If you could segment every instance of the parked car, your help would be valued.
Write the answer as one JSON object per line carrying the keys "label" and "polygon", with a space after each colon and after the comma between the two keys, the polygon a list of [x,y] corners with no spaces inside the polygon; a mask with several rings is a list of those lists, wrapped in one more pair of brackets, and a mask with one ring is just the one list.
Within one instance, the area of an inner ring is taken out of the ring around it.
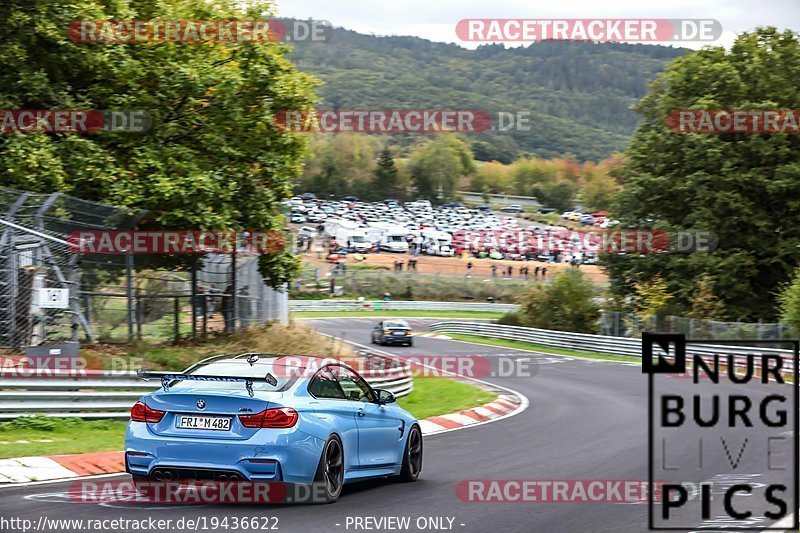
{"label": "parked car", "polygon": [[523,210],[522,206],[514,204],[503,207],[500,212],[513,213],[519,213],[523,212]]}
{"label": "parked car", "polygon": [[299,230],[298,235],[312,238],[316,238],[318,234],[317,229],[313,227],[309,226],[302,226]]}
{"label": "parked car", "polygon": [[556,212],[556,209],[554,208],[541,208],[537,211],[541,214],[548,214]]}
{"label": "parked car", "polygon": [[392,344],[404,344],[408,346],[413,346],[413,332],[408,323],[402,320],[396,320],[384,320],[374,327],[370,337],[373,344],[385,345]]}
{"label": "parked car", "polygon": [[161,380],[162,387],[141,397],[133,407],[125,438],[125,470],[132,475],[135,485],[167,480],[265,481],[318,486],[320,495],[327,503],[337,500],[344,484],[363,479],[394,476],[406,481],[415,481],[421,473],[423,444],[420,426],[413,416],[398,406],[391,391],[372,388],[356,371],[344,363],[313,357],[279,357],[256,354],[212,356],[182,372],[140,372],[140,377]]}

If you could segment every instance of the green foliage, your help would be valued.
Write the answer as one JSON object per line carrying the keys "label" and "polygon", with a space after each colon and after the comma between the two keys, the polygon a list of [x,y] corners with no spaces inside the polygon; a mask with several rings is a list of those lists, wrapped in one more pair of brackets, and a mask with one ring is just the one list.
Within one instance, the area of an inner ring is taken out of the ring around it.
{"label": "green foliage", "polygon": [[686,310],[702,276],[712,282],[715,294],[724,295],[725,318],[742,320],[771,319],[776,316],[775,293],[780,284],[788,281],[800,258],[800,136],[789,134],[676,134],[667,127],[666,120],[672,110],[691,109],[799,109],[800,101],[797,80],[800,69],[800,44],[797,33],[763,28],[739,36],[729,52],[721,47],[706,48],[674,61],[652,85],[650,93],[636,106],[644,118],[627,153],[630,159],[623,176],[624,187],[611,213],[627,227],[646,227],[654,220],[654,229],[713,232],[719,244],[712,252],[608,255],[603,258],[614,292],[624,295],[633,293],[637,284],[659,273],[667,280],[676,305]]}
{"label": "green foliage", "polygon": [[800,268],[796,268],[794,272],[791,281],[786,283],[781,287],[778,295],[779,309],[779,314],[781,322],[787,324],[793,331],[796,334],[800,333]]}
{"label": "green foliage", "polygon": [[656,275],[651,279],[637,284],[633,303],[635,311],[643,316],[662,314],[670,301],[674,297],[670,294],[668,284],[660,275]]}
{"label": "green foliage", "polygon": [[[647,82],[663,69],[666,62],[685,54],[688,50],[654,45],[575,42],[543,42],[524,47],[507,48],[501,44],[484,45],[472,50],[413,37],[376,37],[337,28],[330,42],[296,42],[291,58],[303,70],[319,76],[325,83],[320,92],[323,109],[483,109],[496,116],[497,112],[530,112],[530,131],[490,131],[468,135],[477,160],[507,163],[527,154],[548,158],[574,153],[579,160],[598,161],[625,148],[640,119],[629,107],[646,93]],[[406,135],[403,142],[407,146],[418,140],[421,135]]]}
{"label": "green foliage", "polygon": [[[153,126],[147,133],[46,134],[36,133],[0,136],[0,184],[30,191],[62,191],[82,198],[149,211],[141,228],[281,230],[280,201],[291,193],[291,181],[301,170],[300,162],[307,149],[303,136],[289,134],[272,125],[274,112],[283,109],[309,110],[313,102],[312,88],[317,82],[313,77],[300,73],[285,57],[286,47],[277,43],[218,44],[214,43],[102,44],[77,44],[68,39],[66,29],[71,21],[85,19],[254,19],[267,17],[273,10],[272,1],[197,0],[171,1],[77,0],[70,2],[11,0],[0,5],[0,43],[0,109],[139,109],[152,116]],[[275,281],[285,279],[291,262],[279,258],[265,261],[265,274]],[[281,269],[271,272],[271,264]]]}
{"label": "green foliage", "polygon": [[475,171],[475,165],[472,153],[468,145],[463,141],[452,135],[446,134],[440,134],[433,140],[421,146],[411,154],[409,162],[410,174],[419,197],[447,201],[455,199],[455,193],[459,180]]}
{"label": "green foliage", "polygon": [[699,279],[696,291],[690,301],[691,307],[686,317],[693,318],[715,320],[719,320],[724,316],[725,304],[714,292],[713,280],[709,276],[704,276]]}
{"label": "green foliage", "polygon": [[595,333],[597,320],[600,314],[599,309],[593,300],[594,287],[590,281],[584,278],[579,269],[570,269],[558,275],[552,283],[538,283],[523,292],[518,299],[522,314],[522,325],[530,327],[574,332]]}
{"label": "green foliage", "polygon": [[375,172],[373,189],[377,191],[383,191],[387,197],[398,199],[404,199],[406,196],[406,190],[399,181],[399,172],[392,156],[392,153],[388,146],[385,146],[379,155]]}

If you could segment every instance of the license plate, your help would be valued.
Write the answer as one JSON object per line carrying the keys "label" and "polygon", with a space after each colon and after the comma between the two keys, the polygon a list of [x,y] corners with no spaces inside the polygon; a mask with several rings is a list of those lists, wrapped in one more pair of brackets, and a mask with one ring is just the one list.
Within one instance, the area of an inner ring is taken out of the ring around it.
{"label": "license plate", "polygon": [[225,431],[230,430],[231,419],[226,417],[191,416],[182,416],[178,418],[178,423],[177,427],[180,429],[200,429]]}
{"label": "license plate", "polygon": [[399,336],[403,336],[407,334],[406,333],[402,331],[397,331],[393,332],[393,335]]}

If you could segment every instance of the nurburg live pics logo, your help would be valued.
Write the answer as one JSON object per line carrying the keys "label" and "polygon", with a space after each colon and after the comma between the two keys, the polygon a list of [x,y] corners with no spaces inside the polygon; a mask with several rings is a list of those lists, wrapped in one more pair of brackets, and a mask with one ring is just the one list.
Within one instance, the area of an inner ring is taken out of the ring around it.
{"label": "nurburg live pics logo", "polygon": [[[648,380],[648,525],[650,530],[689,531],[694,530],[779,531],[798,528],[798,456],[800,449],[798,438],[798,358],[800,340],[687,340],[683,334],[644,333],[642,337],[642,366]],[[662,496],[657,502],[652,498],[655,480],[659,480]],[[688,487],[699,488],[699,497],[690,497]],[[667,379],[679,376],[692,379]],[[720,480],[726,490],[719,490]]]}

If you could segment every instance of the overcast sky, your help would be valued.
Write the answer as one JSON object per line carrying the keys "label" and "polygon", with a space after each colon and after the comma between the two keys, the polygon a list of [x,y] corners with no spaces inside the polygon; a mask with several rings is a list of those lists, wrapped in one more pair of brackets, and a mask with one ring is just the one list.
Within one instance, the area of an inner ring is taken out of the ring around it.
{"label": "overcast sky", "polygon": [[477,44],[461,43],[455,35],[455,25],[460,19],[479,18],[527,18],[531,19],[606,18],[620,18],[717,19],[724,29],[721,38],[713,43],[683,42],[678,45],[696,49],[706,44],[721,44],[729,48],[737,33],[768,25],[800,31],[800,0],[649,0],[549,0],[401,0],[396,2],[384,0],[277,0],[279,16],[321,19],[342,27],[367,34],[386,35],[411,35],[442,42],[455,42],[467,47],[473,47]]}

